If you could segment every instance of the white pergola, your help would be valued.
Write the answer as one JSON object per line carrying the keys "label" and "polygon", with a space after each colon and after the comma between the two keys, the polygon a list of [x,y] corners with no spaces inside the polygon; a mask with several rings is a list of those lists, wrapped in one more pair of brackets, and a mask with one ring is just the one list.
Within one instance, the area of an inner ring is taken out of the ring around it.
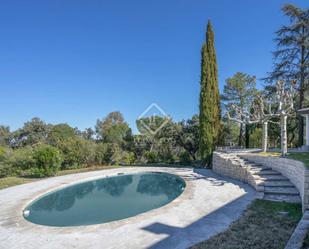
{"label": "white pergola", "polygon": [[304,145],[309,146],[309,108],[303,108],[305,109],[301,109],[297,111],[298,113],[304,117],[305,117],[306,121],[306,144]]}

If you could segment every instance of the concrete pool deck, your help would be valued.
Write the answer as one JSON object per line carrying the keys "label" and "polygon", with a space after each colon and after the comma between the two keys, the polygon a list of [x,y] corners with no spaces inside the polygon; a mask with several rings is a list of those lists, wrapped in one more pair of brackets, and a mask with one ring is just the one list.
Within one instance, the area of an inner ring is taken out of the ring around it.
{"label": "concrete pool deck", "polygon": [[[232,222],[238,218],[250,202],[256,198],[256,192],[249,185],[227,178],[221,177],[209,170],[205,169],[179,168],[153,167],[127,167],[54,177],[5,189],[0,191],[0,249],[39,249],[98,248],[102,249],[113,248],[117,249],[124,248],[186,248],[210,237],[226,229]],[[150,171],[167,172],[181,176],[186,182],[186,187],[183,193],[173,201],[163,207],[146,212],[130,218],[97,225],[69,227],[52,227],[37,225],[29,222],[23,218],[22,211],[29,203],[38,197],[53,190],[65,187],[71,184],[123,173],[146,172]]]}

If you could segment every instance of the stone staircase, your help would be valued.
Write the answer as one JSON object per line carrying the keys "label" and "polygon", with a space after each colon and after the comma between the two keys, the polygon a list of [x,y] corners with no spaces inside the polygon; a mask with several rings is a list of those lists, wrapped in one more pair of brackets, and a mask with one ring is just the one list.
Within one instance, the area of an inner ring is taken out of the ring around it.
{"label": "stone staircase", "polygon": [[299,191],[297,189],[290,181],[287,177],[283,176],[280,172],[276,171],[269,167],[264,166],[245,159],[240,159],[243,161],[243,165],[247,168],[253,177],[256,183],[257,187],[257,191],[262,192],[263,194],[263,199],[267,200],[280,201],[284,201],[288,202],[297,203],[301,202]]}

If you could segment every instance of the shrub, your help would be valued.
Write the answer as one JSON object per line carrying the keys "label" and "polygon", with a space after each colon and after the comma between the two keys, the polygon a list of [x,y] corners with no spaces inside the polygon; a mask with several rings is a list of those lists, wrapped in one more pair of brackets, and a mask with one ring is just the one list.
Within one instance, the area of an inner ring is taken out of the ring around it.
{"label": "shrub", "polygon": [[124,151],[122,156],[122,160],[120,160],[126,164],[133,164],[136,160],[135,154],[132,152],[128,152]]}
{"label": "shrub", "polygon": [[262,129],[260,128],[256,128],[252,133],[250,136],[250,138],[249,142],[250,148],[258,148],[262,147]]}
{"label": "shrub", "polygon": [[6,153],[6,148],[2,146],[0,146],[0,160],[1,162],[4,158]]}
{"label": "shrub", "polygon": [[122,150],[118,144],[112,143],[99,143],[96,148],[95,159],[97,163],[102,164],[116,164],[120,163],[131,164],[135,162],[136,158],[134,153],[133,152],[129,152]]}
{"label": "shrub", "polygon": [[47,176],[52,176],[56,174],[60,168],[63,161],[63,157],[58,149],[50,145],[48,145],[43,144],[35,147],[33,151],[33,156],[35,167],[31,168],[29,172],[31,176],[36,176],[40,177]]}
{"label": "shrub", "polygon": [[111,164],[115,164],[124,163],[124,160],[126,156],[126,152],[122,150],[118,144],[112,143],[114,144],[110,144],[111,151],[112,155],[111,158]]}
{"label": "shrub", "polygon": [[152,151],[146,151],[144,154],[145,159],[146,157],[147,163],[156,163],[158,160],[158,154],[156,152]]}
{"label": "shrub", "polygon": [[96,146],[95,142],[87,141],[84,139],[76,137],[72,138],[70,138],[63,141],[59,142],[58,146],[57,146],[64,156],[64,160],[62,165],[62,169],[75,168],[91,164],[95,162],[96,152]]}
{"label": "shrub", "polygon": [[12,167],[7,162],[7,158],[9,153],[9,149],[5,147],[1,147],[0,145],[0,177],[4,177],[8,176],[12,174]]}
{"label": "shrub", "polygon": [[0,162],[0,178],[5,177],[12,175],[12,167],[11,169],[10,165],[3,163],[5,162]]}
{"label": "shrub", "polygon": [[174,162],[177,161],[177,159],[178,159],[176,155],[171,154],[167,154],[165,159],[165,163],[166,162],[170,164],[176,163]]}
{"label": "shrub", "polygon": [[31,146],[27,146],[22,148],[12,150],[8,150],[5,156],[4,160],[4,164],[6,168],[7,168],[9,172],[7,173],[10,175],[22,175],[27,171],[32,168],[35,167],[35,162],[33,156],[33,149]]}
{"label": "shrub", "polygon": [[191,157],[189,153],[190,152],[184,151],[182,152],[181,152],[179,156],[180,160],[181,163],[188,164],[191,162]]}
{"label": "shrub", "polygon": [[99,164],[108,164],[112,163],[114,152],[115,154],[115,147],[113,144],[105,143],[99,143],[98,145],[97,143],[95,154],[95,161]]}

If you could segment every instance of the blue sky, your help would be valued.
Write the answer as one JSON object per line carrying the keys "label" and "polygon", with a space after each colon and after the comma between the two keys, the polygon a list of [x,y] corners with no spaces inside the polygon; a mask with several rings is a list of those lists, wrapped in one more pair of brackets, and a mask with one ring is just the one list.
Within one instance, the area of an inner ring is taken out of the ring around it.
{"label": "blue sky", "polygon": [[[112,111],[120,110],[135,132],[135,119],[152,103],[156,103],[176,121],[188,118],[198,111],[199,82],[200,72],[200,49],[204,39],[207,20],[211,19],[215,34],[220,86],[222,90],[225,79],[239,71],[251,74],[261,78],[271,69],[274,32],[288,21],[279,10],[286,1],[278,0],[160,0],[153,1],[137,0],[69,0],[23,1],[12,0],[0,2],[0,27],[1,31],[0,52],[0,124],[9,125],[13,130],[22,126],[25,121],[37,116],[50,123],[64,122],[81,129],[94,126],[97,118],[101,118]],[[308,0],[289,0],[301,7],[308,7]]]}

